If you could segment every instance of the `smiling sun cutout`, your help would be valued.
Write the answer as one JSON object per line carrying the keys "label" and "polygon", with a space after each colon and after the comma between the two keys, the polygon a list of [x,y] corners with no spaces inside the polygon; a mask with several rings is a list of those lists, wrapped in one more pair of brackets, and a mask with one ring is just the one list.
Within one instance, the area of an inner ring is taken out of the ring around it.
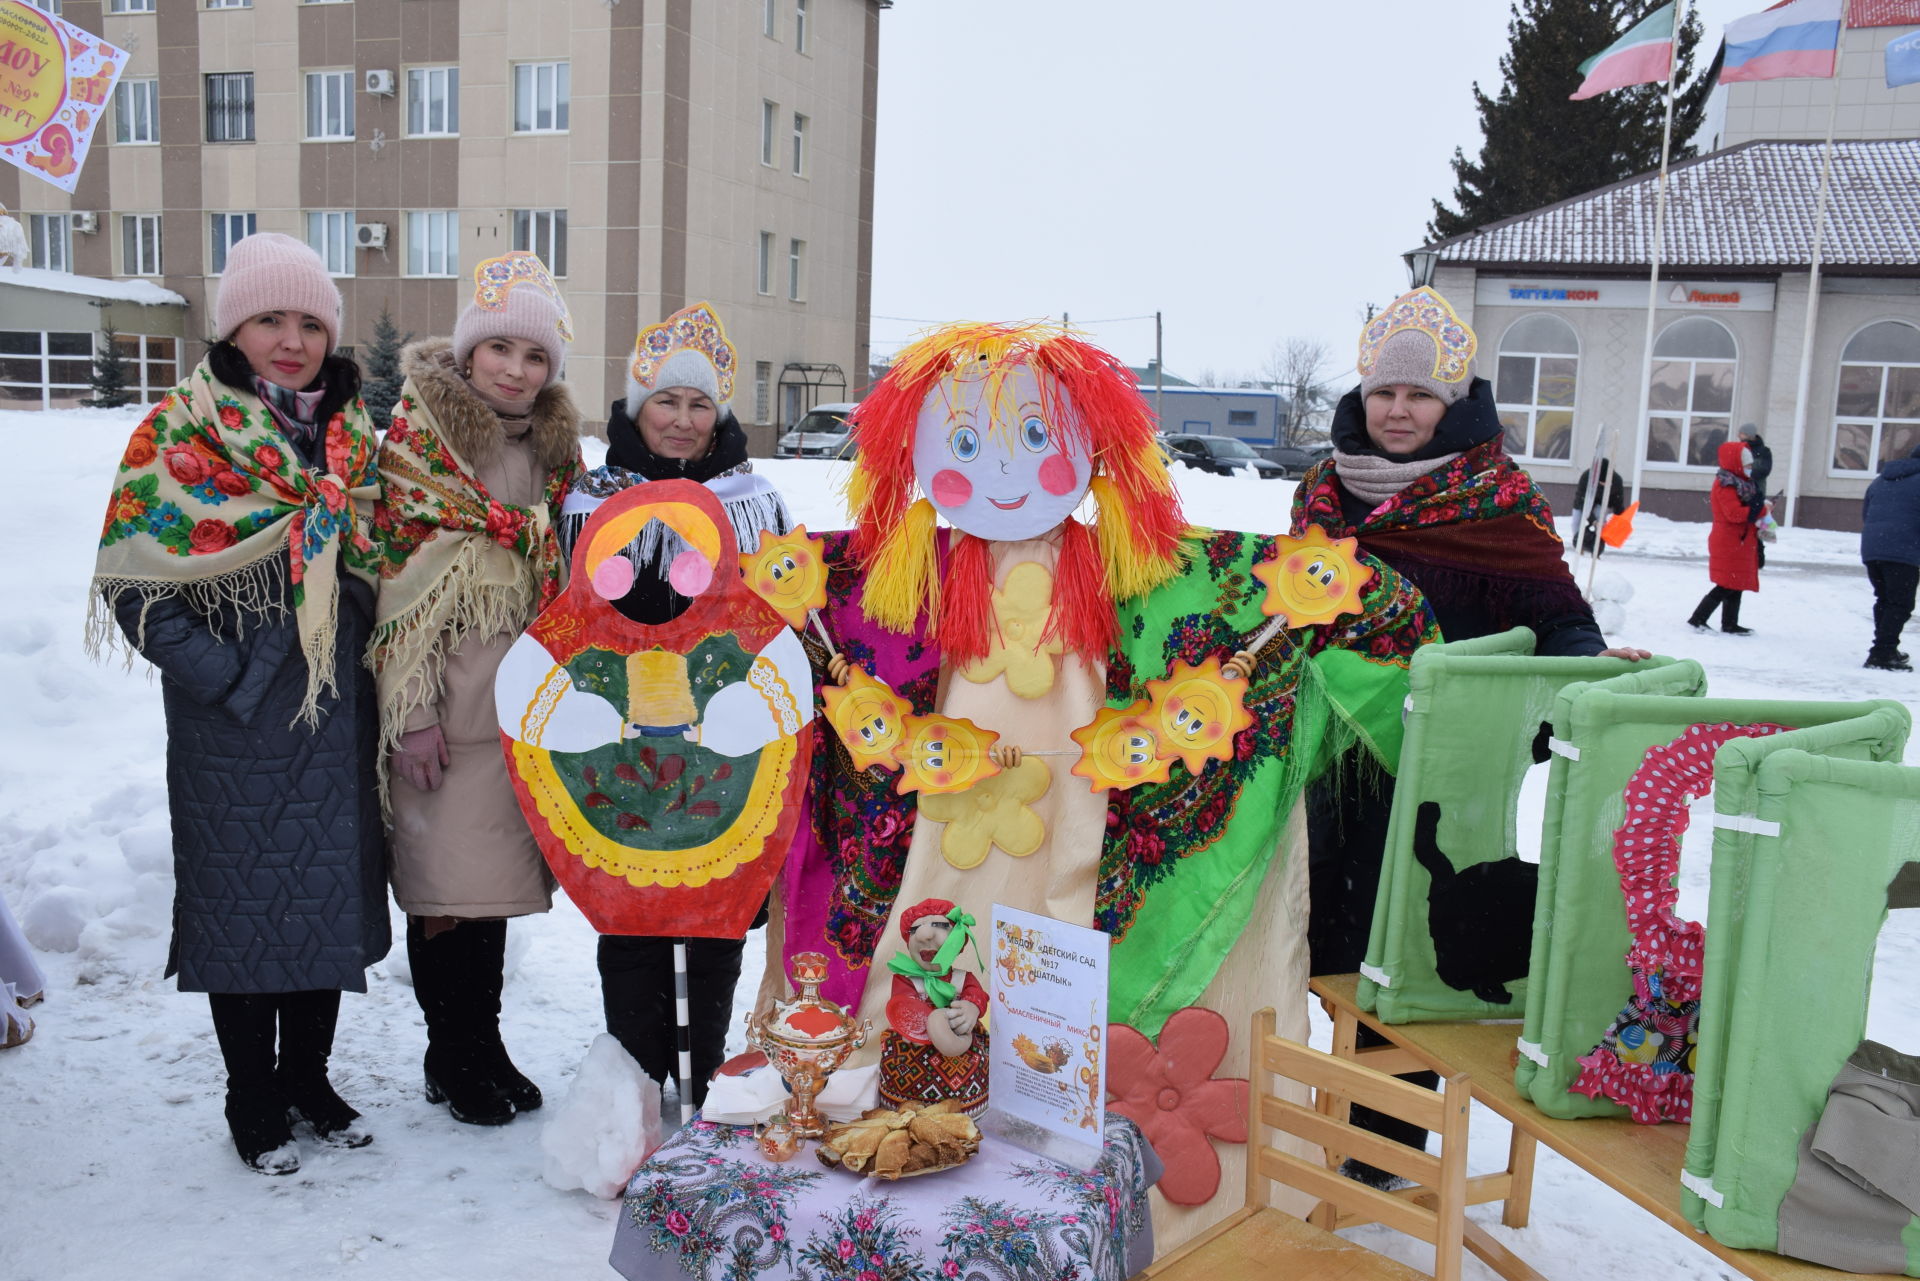
{"label": "smiling sun cutout", "polygon": [[1165,679],[1147,682],[1148,706],[1145,719],[1157,737],[1161,754],[1180,759],[1190,773],[1198,777],[1208,759],[1230,761],[1233,757],[1233,736],[1253,724],[1253,717],[1242,705],[1248,682],[1223,675],[1221,661],[1216,655],[1197,667],[1178,662]]}
{"label": "smiling sun cutout", "polygon": [[893,751],[901,742],[910,706],[889,687],[857,667],[850,667],[845,685],[824,687],[823,694],[827,719],[849,752],[856,769],[866,769],[876,765],[889,769],[898,768]]}
{"label": "smiling sun cutout", "polygon": [[1130,788],[1143,783],[1166,781],[1172,760],[1160,755],[1160,745],[1147,701],[1141,700],[1124,709],[1107,707],[1097,710],[1093,722],[1074,731],[1071,736],[1082,747],[1082,754],[1070,772],[1089,780],[1093,792]]}
{"label": "smiling sun cutout", "polygon": [[1358,538],[1329,539],[1321,526],[1309,525],[1301,537],[1279,536],[1275,541],[1275,556],[1253,567],[1253,574],[1269,589],[1261,605],[1263,615],[1284,617],[1290,628],[1329,623],[1343,614],[1365,612],[1361,591],[1374,578],[1374,570],[1358,561]]}
{"label": "smiling sun cutout", "polygon": [[800,525],[784,536],[763,530],[758,550],[738,556],[746,583],[795,629],[805,629],[809,612],[826,607],[826,567],[817,547],[818,538]]}
{"label": "smiling sun cutout", "polygon": [[908,718],[904,740],[895,749],[894,758],[904,769],[896,788],[900,794],[917,791],[930,795],[965,791],[976,782],[1000,773],[1000,768],[987,754],[1000,735],[980,728],[962,717],[935,715]]}

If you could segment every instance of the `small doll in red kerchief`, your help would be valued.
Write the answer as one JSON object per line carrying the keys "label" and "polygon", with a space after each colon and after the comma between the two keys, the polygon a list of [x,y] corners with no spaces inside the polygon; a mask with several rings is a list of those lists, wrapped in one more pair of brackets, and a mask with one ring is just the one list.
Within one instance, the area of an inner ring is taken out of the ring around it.
{"label": "small doll in red kerchief", "polygon": [[892,991],[886,1010],[890,1029],[883,1037],[879,1076],[879,1096],[891,1107],[909,1107],[949,1099],[959,1100],[970,1114],[985,1108],[988,1100],[988,1033],[981,1022],[989,1000],[977,974],[954,968],[961,951],[970,941],[975,919],[945,899],[929,898],[899,914],[899,927],[908,946],[891,959]]}

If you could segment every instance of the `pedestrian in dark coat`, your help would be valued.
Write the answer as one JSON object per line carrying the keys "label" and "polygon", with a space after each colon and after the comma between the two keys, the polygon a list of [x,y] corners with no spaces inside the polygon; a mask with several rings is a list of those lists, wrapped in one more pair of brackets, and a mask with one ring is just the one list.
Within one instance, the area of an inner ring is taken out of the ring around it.
{"label": "pedestrian in dark coat", "polygon": [[1748,474],[1753,455],[1738,440],[1723,442],[1718,453],[1719,469],[1710,492],[1712,519],[1708,540],[1709,570],[1713,588],[1704,596],[1687,622],[1697,631],[1706,631],[1714,610],[1721,609],[1721,631],[1735,635],[1749,635],[1752,631],[1739,623],[1742,592],[1758,590],[1760,532],[1757,521],[1770,510],[1764,500],[1756,501],[1759,492]]}
{"label": "pedestrian in dark coat", "polygon": [[[1296,490],[1292,532],[1317,523],[1332,537],[1358,537],[1361,549],[1402,573],[1425,594],[1446,641],[1469,639],[1525,625],[1535,631],[1538,655],[1649,657],[1643,649],[1609,649],[1566,564],[1547,503],[1528,474],[1507,457],[1491,385],[1473,375],[1474,335],[1437,293],[1425,288],[1403,297],[1362,330],[1359,384],[1338,403],[1330,433],[1335,453],[1307,473]],[[1393,799],[1393,779],[1366,766],[1356,750],[1308,789],[1310,971],[1317,975],[1355,972],[1365,958]],[[1425,1143],[1423,1130],[1356,1106],[1356,1123],[1415,1146]],[[1363,1162],[1351,1161],[1349,1175],[1382,1186],[1391,1176]],[[1437,1078],[1424,1073],[1407,1078],[1431,1086]]]}
{"label": "pedestrian in dark coat", "polygon": [[1593,468],[1584,469],[1576,479],[1571,501],[1575,520],[1579,520],[1582,512],[1587,513],[1580,535],[1580,550],[1598,555],[1607,546],[1599,534],[1607,515],[1621,515],[1627,508],[1626,491],[1621,477],[1609,458],[1599,462],[1601,497],[1595,500],[1591,510],[1587,510],[1588,481]]}
{"label": "pedestrian in dark coat", "polygon": [[372,675],[364,665],[376,597],[368,536],[376,490],[373,430],[358,399],[359,373],[350,361],[331,355],[340,323],[340,297],[317,254],[295,239],[266,233],[232,248],[215,310],[220,338],[204,361],[134,431],[115,483],[97,564],[93,641],[106,641],[116,623],[129,645],[159,669],[168,734],[167,771],[175,866],[174,930],[167,969],[183,991],[207,992],[228,1076],[226,1114],[237,1151],[252,1169],[280,1175],[299,1168],[290,1117],[330,1144],[360,1147],[372,1138],[326,1077],[341,990],[365,991],[365,970],[389,950],[385,848],[377,788],[378,724]]}
{"label": "pedestrian in dark coat", "polygon": [[[1753,459],[1749,472],[1755,491],[1753,519],[1758,522],[1768,513],[1767,489],[1773,465],[1773,454],[1754,424],[1748,422],[1739,429],[1739,438],[1747,447]],[[1757,568],[1764,568],[1766,557],[1765,538],[1756,550]]]}
{"label": "pedestrian in dark coat", "polygon": [[1920,447],[1907,458],[1883,462],[1879,476],[1869,485],[1863,500],[1861,554],[1875,593],[1875,635],[1865,667],[1903,671],[1912,670],[1908,655],[1899,649],[1900,636],[1915,607],[1916,587],[1920,585]]}

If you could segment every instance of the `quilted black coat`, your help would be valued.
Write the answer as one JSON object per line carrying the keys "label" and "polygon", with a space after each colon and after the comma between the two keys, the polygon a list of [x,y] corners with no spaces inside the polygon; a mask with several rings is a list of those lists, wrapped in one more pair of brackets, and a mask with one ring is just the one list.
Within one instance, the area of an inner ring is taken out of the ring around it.
{"label": "quilted black coat", "polygon": [[384,957],[391,944],[386,894],[386,848],[377,790],[378,717],[373,676],[362,663],[373,622],[373,590],[341,570],[334,668],[340,694],[321,697],[317,730],[295,722],[308,677],[292,610],[237,633],[230,619],[217,636],[207,619],[178,597],[161,598],[148,609],[142,638],[138,594],[124,593],[117,604],[117,619],[129,639],[160,670],[168,735],[167,771],[175,872],[174,929],[166,974],[178,973],[180,990],[251,994],[323,989],[366,991],[365,968]]}

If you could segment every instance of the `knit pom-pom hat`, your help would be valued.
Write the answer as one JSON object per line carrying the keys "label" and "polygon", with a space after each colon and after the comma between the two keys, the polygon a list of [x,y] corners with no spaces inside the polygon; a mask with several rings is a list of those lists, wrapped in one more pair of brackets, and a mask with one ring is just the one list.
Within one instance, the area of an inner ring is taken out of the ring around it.
{"label": "knit pom-pom hat", "polygon": [[495,336],[522,339],[545,349],[554,372],[562,369],[573,334],[568,307],[546,265],[533,253],[517,250],[482,262],[474,269],[474,296],[457,320],[451,341],[456,362],[464,369],[475,346]]}
{"label": "knit pom-pom hat", "polygon": [[288,235],[267,232],[245,237],[230,248],[216,294],[215,321],[218,339],[228,339],[245,321],[269,311],[301,312],[315,317],[325,327],[329,352],[338,345],[343,306],[341,295],[318,254],[306,244]]}
{"label": "knit pom-pom hat", "polygon": [[1360,337],[1357,363],[1363,397],[1384,386],[1403,384],[1424,388],[1449,406],[1466,395],[1472,381],[1477,340],[1471,328],[1457,316],[1450,304],[1432,288],[1423,286],[1398,298],[1366,324]]}
{"label": "knit pom-pom hat", "polygon": [[731,399],[737,356],[710,302],[696,302],[638,333],[628,373],[625,406],[629,418],[637,421],[641,402],[655,391],[675,386],[695,388],[709,397],[720,408]]}

